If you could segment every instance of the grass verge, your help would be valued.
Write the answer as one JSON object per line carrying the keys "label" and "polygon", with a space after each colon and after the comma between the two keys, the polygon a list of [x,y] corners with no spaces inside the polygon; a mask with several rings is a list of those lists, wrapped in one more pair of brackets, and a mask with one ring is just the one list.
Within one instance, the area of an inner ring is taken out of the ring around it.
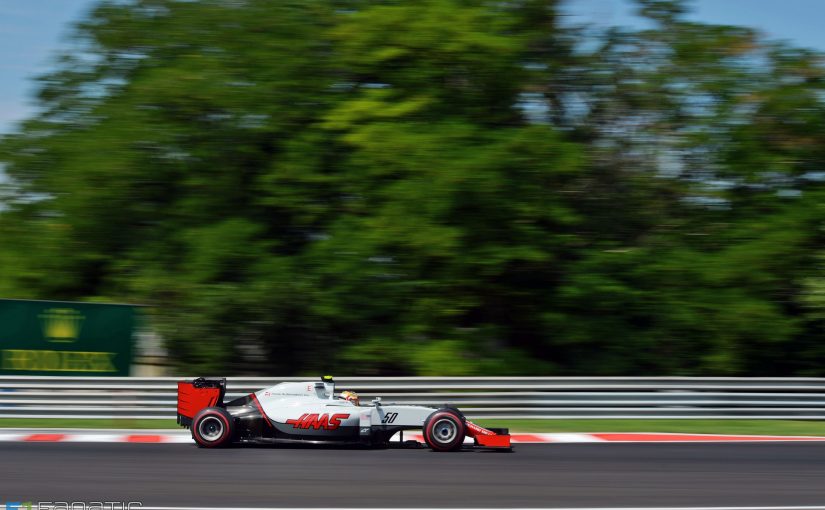
{"label": "grass verge", "polygon": [[[475,420],[480,426],[495,427],[506,427],[515,432],[662,432],[685,433],[777,435],[825,435],[825,423],[817,421],[767,420],[689,420],[667,419],[636,420],[624,419],[586,420],[537,420],[533,419],[511,420],[483,420]],[[38,419],[6,418],[0,420],[0,428],[86,428],[109,429],[179,429],[175,420],[85,419]]]}

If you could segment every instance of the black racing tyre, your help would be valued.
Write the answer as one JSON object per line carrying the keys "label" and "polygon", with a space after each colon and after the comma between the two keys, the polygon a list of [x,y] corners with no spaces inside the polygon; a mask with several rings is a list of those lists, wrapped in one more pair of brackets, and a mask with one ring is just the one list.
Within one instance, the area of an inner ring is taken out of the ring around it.
{"label": "black racing tyre", "polygon": [[215,448],[227,446],[231,443],[234,430],[232,418],[226,410],[222,408],[212,407],[207,407],[198,412],[193,419],[191,427],[192,436],[199,447],[211,448]]}
{"label": "black racing tyre", "polygon": [[439,452],[456,451],[460,449],[464,441],[466,430],[466,424],[464,418],[458,411],[448,408],[443,408],[435,411],[424,421],[423,432],[424,440],[431,449]]}

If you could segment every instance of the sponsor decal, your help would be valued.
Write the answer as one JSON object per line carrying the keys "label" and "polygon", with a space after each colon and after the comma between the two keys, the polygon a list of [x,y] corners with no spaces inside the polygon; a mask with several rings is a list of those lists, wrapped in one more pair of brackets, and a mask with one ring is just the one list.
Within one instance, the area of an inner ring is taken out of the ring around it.
{"label": "sponsor decal", "polygon": [[85,319],[82,313],[74,309],[68,308],[52,308],[47,310],[39,316],[42,321],[43,337],[51,342],[72,342],[78,339],[82,324]]}
{"label": "sponsor decal", "polygon": [[3,349],[0,353],[2,360],[0,366],[3,370],[16,371],[70,371],[93,372],[118,372],[113,360],[118,353],[108,352],[89,352],[67,351],[11,349]]}
{"label": "sponsor decal", "polygon": [[320,429],[331,430],[336,430],[341,425],[341,421],[350,417],[350,414],[334,414],[330,416],[329,414],[305,414],[296,419],[290,419],[286,420],[286,424],[292,425],[297,429],[308,429],[312,428],[316,430]]}
{"label": "sponsor decal", "polygon": [[474,435],[496,435],[495,433],[468,421],[466,424],[467,426]]}
{"label": "sponsor decal", "polygon": [[0,299],[0,374],[37,374],[72,373],[92,375],[129,375],[132,356],[135,311],[133,306],[83,303],[64,303],[57,305],[53,302]]}

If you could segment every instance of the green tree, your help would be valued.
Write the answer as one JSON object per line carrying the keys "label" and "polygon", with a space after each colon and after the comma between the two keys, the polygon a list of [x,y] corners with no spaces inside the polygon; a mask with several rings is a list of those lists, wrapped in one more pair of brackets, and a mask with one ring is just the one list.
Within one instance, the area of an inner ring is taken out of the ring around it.
{"label": "green tree", "polygon": [[691,23],[684,1],[639,0],[642,29],[577,27],[564,22],[556,0],[379,2],[311,0],[306,2],[134,0],[101,3],[76,30],[75,45],[38,85],[41,111],[0,142],[0,161],[9,179],[0,190],[0,294],[16,297],[131,301],[151,304],[152,325],[162,334],[176,363],[186,372],[296,374],[333,370],[349,374],[551,374],[822,375],[825,371],[820,299],[823,245],[824,69],[819,54],[764,40],[749,28]]}

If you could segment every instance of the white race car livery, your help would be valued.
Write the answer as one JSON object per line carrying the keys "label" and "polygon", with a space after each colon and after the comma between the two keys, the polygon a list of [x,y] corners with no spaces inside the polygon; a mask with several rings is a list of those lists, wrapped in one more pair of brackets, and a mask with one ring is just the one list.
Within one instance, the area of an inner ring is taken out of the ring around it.
{"label": "white race car livery", "polygon": [[355,444],[377,447],[389,447],[391,437],[404,430],[420,430],[427,445],[435,451],[454,451],[462,448],[465,437],[473,438],[474,447],[505,449],[511,449],[509,432],[505,429],[487,429],[469,422],[459,410],[450,406],[437,409],[429,407],[392,404],[383,404],[379,398],[364,406],[336,396],[333,378],[325,375],[320,381],[296,382],[285,382],[225,403],[226,379],[200,379],[178,382],[177,420],[180,425],[191,429],[193,438],[199,446],[208,448],[225,446],[235,443],[275,443],[306,442],[326,444]]}

